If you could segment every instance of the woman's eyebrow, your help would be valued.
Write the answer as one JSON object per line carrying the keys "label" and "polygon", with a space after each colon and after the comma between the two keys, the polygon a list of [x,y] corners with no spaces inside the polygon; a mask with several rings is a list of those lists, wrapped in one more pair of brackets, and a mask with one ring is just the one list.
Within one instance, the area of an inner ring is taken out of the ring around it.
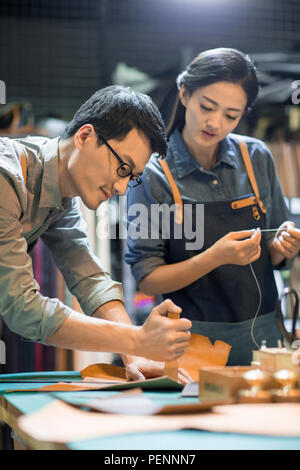
{"label": "woman's eyebrow", "polygon": [[[204,98],[213,104],[218,106],[218,103],[213,100],[210,98],[206,96],[202,95],[203,99]],[[227,110],[235,111],[238,112],[242,112],[242,110],[237,108],[235,108],[229,107],[231,108],[227,108]]]}

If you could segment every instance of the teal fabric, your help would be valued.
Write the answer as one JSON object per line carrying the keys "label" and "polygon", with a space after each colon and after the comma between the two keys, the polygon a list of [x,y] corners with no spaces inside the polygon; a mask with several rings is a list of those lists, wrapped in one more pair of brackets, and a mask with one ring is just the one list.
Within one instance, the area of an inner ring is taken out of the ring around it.
{"label": "teal fabric", "polygon": [[[190,450],[248,450],[300,450],[300,438],[260,436],[240,434],[205,432],[194,430],[182,430],[182,431],[143,433],[102,437],[88,440],[67,443],[67,447],[74,450],[163,450],[167,449]],[[90,391],[41,393],[43,392],[10,393],[6,394],[4,390],[41,387],[47,384],[43,383],[4,383],[0,381],[0,394],[4,396],[7,401],[18,409],[24,414],[28,414],[38,410],[55,400],[61,398],[70,403],[83,403],[94,398],[114,395],[120,392],[108,392]],[[44,381],[47,377],[52,380],[56,378],[60,380],[66,379],[79,380],[80,372],[52,372],[11,374],[1,375],[1,378],[40,378]],[[195,398],[181,398],[180,392],[172,391],[162,391],[154,392],[145,392],[147,397],[161,404],[197,402]]]}
{"label": "teal fabric", "polygon": [[4,374],[0,374],[0,385],[2,380],[10,380],[35,379],[33,380],[39,379],[44,380],[48,379],[53,380],[81,380],[81,376],[79,371],[48,371],[44,372],[32,372],[18,373]]}

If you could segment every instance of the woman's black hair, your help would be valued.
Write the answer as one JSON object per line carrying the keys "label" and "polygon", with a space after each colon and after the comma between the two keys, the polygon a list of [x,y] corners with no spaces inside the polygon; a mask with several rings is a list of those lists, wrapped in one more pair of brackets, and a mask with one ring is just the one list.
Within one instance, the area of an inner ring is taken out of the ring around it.
{"label": "woman's black hair", "polygon": [[113,85],[102,89],[93,94],[78,110],[75,114],[72,120],[66,127],[62,136],[63,140],[72,136],[84,125],[87,124],[92,124],[98,137],[98,144],[102,145],[101,135],[107,140],[113,139],[122,140],[134,128],[140,131],[149,139],[152,151],[164,157],[167,149],[166,133],[162,117],[158,109],[149,96],[133,90],[131,88],[118,85]]}
{"label": "woman's black hair", "polygon": [[[183,72],[178,75],[176,82],[179,90],[183,84],[189,96],[197,89],[214,83],[223,81],[240,84],[247,96],[247,101],[246,110],[250,110],[254,103],[258,94],[259,86],[256,69],[249,56],[235,49],[229,48],[217,48],[202,52],[189,64]],[[167,135],[170,136],[177,127],[181,132],[185,123],[185,108],[182,104],[178,95],[177,97],[170,121],[167,127]]]}

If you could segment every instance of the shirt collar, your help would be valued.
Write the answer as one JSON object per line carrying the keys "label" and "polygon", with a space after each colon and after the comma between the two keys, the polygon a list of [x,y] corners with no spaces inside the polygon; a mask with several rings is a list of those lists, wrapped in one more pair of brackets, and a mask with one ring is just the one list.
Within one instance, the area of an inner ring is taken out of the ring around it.
{"label": "shirt collar", "polygon": [[60,192],[59,182],[58,161],[58,145],[59,137],[52,139],[48,140],[43,146],[41,151],[43,158],[44,163],[42,181],[41,193],[39,207],[56,207],[57,209],[62,207],[62,200]]}
{"label": "shirt collar", "polygon": [[[183,139],[178,129],[177,128],[170,137],[169,143],[169,147],[172,153],[178,176],[179,177],[184,177],[194,171],[200,168],[199,164],[189,152]],[[220,142],[216,165],[210,170],[212,170],[221,164],[222,162],[232,167],[238,168],[238,165],[236,159],[237,153],[235,148],[230,138],[230,134]]]}

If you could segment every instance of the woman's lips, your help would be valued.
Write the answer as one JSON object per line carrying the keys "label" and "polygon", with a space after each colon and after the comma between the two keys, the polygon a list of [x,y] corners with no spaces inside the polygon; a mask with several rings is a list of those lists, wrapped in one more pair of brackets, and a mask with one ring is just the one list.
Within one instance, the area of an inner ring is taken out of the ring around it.
{"label": "woman's lips", "polygon": [[205,137],[210,139],[216,136],[216,134],[205,130],[203,130],[201,131],[204,136]]}

